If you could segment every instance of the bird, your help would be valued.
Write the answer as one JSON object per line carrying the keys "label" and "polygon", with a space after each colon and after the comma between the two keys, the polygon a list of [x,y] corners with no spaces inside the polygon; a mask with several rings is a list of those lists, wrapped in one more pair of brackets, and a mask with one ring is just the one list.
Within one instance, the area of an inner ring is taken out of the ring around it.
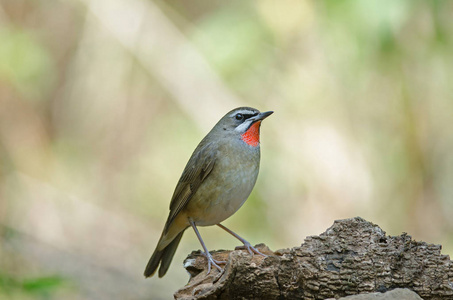
{"label": "bird", "polygon": [[274,112],[272,111],[261,112],[253,107],[240,107],[232,110],[222,117],[198,145],[191,156],[175,188],[170,204],[170,211],[162,233],[155,249],[144,271],[144,277],[152,277],[159,267],[158,274],[160,278],[166,274],[185,230],[191,226],[203,248],[208,265],[207,274],[211,272],[211,264],[220,271],[224,271],[219,265],[227,262],[215,260],[208,250],[196,226],[209,226],[216,225],[223,229],[242,242],[249,253],[266,256],[255,248],[247,241],[220,223],[230,217],[244,204],[251,192],[256,182],[259,171],[260,159],[260,123]]}

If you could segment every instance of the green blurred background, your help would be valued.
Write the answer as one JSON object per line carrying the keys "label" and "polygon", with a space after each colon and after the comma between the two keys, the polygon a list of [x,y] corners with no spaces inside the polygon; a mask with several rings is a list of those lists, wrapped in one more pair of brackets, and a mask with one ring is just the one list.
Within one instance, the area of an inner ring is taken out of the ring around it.
{"label": "green blurred background", "polygon": [[[391,236],[407,232],[416,239],[443,245],[445,254],[453,254],[453,1],[381,0],[353,1],[332,1],[265,0],[255,1],[47,0],[0,0],[0,299],[171,299],[174,291],[189,280],[181,262],[190,251],[201,248],[191,229],[186,232],[167,277],[146,280],[141,276],[166,220],[170,198],[176,183],[193,149],[219,118],[233,108],[245,105],[276,112],[262,125],[262,167],[254,192],[241,210],[224,223],[253,243],[265,242],[273,250],[300,245],[306,236],[320,234],[337,219],[360,216],[379,225]],[[200,228],[209,249],[232,249],[239,243],[219,228]]]}

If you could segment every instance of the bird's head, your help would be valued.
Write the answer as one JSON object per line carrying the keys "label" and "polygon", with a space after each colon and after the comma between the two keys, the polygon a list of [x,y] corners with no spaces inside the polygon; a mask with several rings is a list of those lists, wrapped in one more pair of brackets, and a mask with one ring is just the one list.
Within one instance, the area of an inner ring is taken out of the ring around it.
{"label": "bird's head", "polygon": [[227,113],[217,124],[214,128],[220,134],[227,136],[239,136],[242,141],[251,146],[255,147],[259,145],[259,132],[262,119],[263,120],[267,117],[271,115],[273,111],[261,112],[255,108],[247,107],[239,107]]}

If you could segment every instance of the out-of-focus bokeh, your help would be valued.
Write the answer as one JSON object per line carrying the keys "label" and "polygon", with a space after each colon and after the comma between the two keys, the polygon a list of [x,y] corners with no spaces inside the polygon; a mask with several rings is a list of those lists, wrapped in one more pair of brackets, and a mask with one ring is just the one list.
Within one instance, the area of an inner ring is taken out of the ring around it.
{"label": "out-of-focus bokeh", "polygon": [[[254,191],[244,206],[224,224],[254,243],[264,242],[274,250],[300,245],[306,236],[320,234],[337,219],[360,216],[379,225],[391,236],[407,232],[416,239],[443,245],[445,254],[453,254],[453,1],[400,0],[338,1],[262,0],[256,1],[46,0],[0,0],[0,299],[171,299],[173,292],[189,280],[181,264],[188,252],[201,248],[192,230],[186,232],[167,276],[145,280],[141,274],[156,244],[165,221],[173,189],[193,149],[220,117],[235,107],[245,105],[276,112],[262,124],[262,169]],[[218,228],[200,228],[209,249],[233,249],[239,242]]]}

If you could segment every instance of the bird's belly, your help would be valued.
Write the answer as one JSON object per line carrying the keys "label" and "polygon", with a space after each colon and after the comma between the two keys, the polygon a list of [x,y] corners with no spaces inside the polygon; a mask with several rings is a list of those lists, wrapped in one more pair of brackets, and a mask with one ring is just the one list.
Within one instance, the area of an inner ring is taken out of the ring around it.
{"label": "bird's belly", "polygon": [[[201,226],[206,226],[218,224],[228,218],[236,212],[243,204],[247,199],[253,187],[250,187],[248,190],[245,186],[244,189],[231,190],[229,193],[221,193],[215,200],[210,203],[203,209],[204,213],[203,217],[199,219],[196,223]],[[238,191],[242,190],[242,193]]]}
{"label": "bird's belly", "polygon": [[253,188],[257,178],[259,166],[246,164],[227,172],[223,172],[217,176],[211,176],[217,180],[209,180],[199,189],[190,202],[189,212],[188,216],[192,218],[198,226],[206,226],[218,224],[226,219],[236,212],[243,204],[247,199]]}

